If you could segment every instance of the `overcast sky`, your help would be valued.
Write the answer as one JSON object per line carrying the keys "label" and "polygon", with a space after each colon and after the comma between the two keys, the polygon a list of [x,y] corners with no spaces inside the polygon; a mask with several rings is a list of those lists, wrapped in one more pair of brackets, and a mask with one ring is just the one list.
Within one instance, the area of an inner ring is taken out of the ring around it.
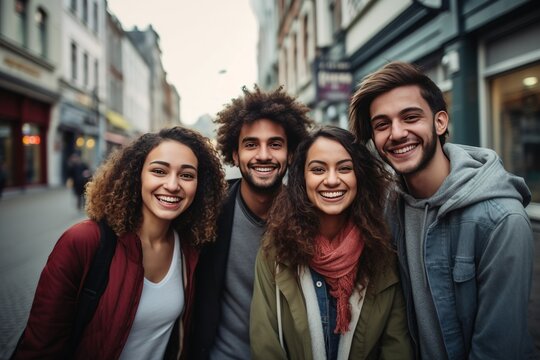
{"label": "overcast sky", "polygon": [[239,95],[244,84],[251,88],[256,81],[256,47],[258,35],[257,22],[248,0],[162,0],[144,1],[122,0],[108,0],[109,9],[121,22],[125,30],[129,30],[134,26],[144,29],[151,23],[161,38],[162,59],[169,82],[176,86],[181,98],[181,118],[184,123],[193,124],[199,116],[207,113],[213,116],[232,98]]}

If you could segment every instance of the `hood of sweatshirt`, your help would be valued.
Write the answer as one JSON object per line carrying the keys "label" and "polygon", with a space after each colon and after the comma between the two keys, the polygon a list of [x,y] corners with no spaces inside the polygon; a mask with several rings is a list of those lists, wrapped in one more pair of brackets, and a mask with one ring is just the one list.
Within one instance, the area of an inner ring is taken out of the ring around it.
{"label": "hood of sweatshirt", "polygon": [[439,208],[436,218],[440,218],[449,212],[489,199],[500,198],[513,198],[519,201],[526,207],[531,199],[531,194],[523,178],[513,175],[504,169],[502,161],[495,151],[489,149],[448,143],[444,145],[443,150],[450,161],[451,171],[434,195],[426,199],[416,199],[403,191],[402,195],[407,205],[419,208]]}

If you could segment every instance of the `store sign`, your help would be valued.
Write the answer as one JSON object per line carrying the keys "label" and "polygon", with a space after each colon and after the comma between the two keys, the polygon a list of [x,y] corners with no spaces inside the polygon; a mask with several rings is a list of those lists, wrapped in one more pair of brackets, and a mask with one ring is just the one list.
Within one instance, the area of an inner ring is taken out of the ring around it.
{"label": "store sign", "polygon": [[325,100],[333,102],[344,101],[348,101],[351,95],[353,79],[350,68],[350,63],[345,61],[318,61],[316,64],[317,99],[319,101]]}
{"label": "store sign", "polygon": [[39,78],[41,74],[40,73],[36,68],[23,62],[16,59],[14,59],[10,57],[6,57],[5,59],[4,57],[4,62],[7,66],[11,68],[19,71],[36,78]]}

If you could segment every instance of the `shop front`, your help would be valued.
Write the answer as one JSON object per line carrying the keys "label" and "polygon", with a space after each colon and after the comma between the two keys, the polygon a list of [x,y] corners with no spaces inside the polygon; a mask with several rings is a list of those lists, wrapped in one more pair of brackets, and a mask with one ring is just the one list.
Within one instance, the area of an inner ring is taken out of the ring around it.
{"label": "shop front", "polygon": [[47,184],[47,151],[46,136],[49,126],[51,105],[5,89],[0,89],[0,166],[6,175],[6,188],[24,188],[28,186]]}
{"label": "shop front", "polygon": [[540,15],[530,14],[517,23],[509,23],[506,27],[500,26],[501,32],[491,32],[482,43],[483,63],[482,72],[486,102],[484,105],[486,112],[484,127],[486,137],[485,141],[499,153],[507,170],[524,178],[532,193],[532,203],[527,209],[531,217],[540,220],[540,48],[534,39],[540,38]]}
{"label": "shop front", "polygon": [[68,102],[62,102],[60,110],[60,123],[58,127],[58,136],[61,140],[62,158],[61,156],[62,168],[62,179],[64,183],[67,179],[67,171],[70,157],[74,154],[78,154],[81,158],[91,169],[95,169],[99,164],[98,148],[99,134],[98,120],[95,112],[90,109]]}

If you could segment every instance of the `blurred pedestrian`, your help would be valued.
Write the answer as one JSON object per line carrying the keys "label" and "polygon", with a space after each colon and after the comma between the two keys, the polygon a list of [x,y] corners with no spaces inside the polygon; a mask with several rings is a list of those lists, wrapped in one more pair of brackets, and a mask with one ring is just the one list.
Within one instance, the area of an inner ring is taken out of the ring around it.
{"label": "blurred pedestrian", "polygon": [[328,126],[317,130],[298,146],[289,171],[288,184],[277,197],[270,211],[262,248],[257,257],[253,301],[251,309],[250,339],[253,359],[411,359],[413,353],[407,326],[405,306],[397,270],[396,258],[390,245],[390,236],[384,219],[383,208],[391,177],[366,147],[355,142],[355,138],[348,130]]}
{"label": "blurred pedestrian", "polygon": [[243,88],[244,94],[232,100],[217,116],[216,122],[219,126],[217,137],[218,148],[227,164],[237,166],[243,178],[230,181],[228,196],[218,220],[218,237],[216,242],[202,249],[200,263],[197,270],[198,283],[195,303],[193,327],[193,339],[190,343],[189,359],[248,359],[250,355],[249,330],[249,315],[253,286],[255,257],[259,247],[268,211],[276,195],[279,191],[293,152],[301,139],[307,135],[307,127],[312,123],[307,114],[309,109],[281,89],[264,93],[256,86],[253,91]]}
{"label": "blurred pedestrian", "polygon": [[393,61],[364,79],[352,99],[350,117],[352,129],[362,142],[372,141],[379,154],[397,173],[401,184],[389,205],[388,216],[398,253],[411,333],[418,347],[419,356],[424,359],[528,359],[533,349],[527,326],[527,312],[533,272],[533,236],[530,222],[524,207],[530,202],[531,194],[523,179],[507,172],[497,154],[489,149],[447,143],[449,117],[442,91],[414,65]]}
{"label": "blurred pedestrian", "polygon": [[[88,186],[87,212],[90,218],[69,228],[61,237],[54,248],[41,275],[26,328],[15,354],[14,359],[44,358],[53,359],[67,358],[86,359],[146,359],[179,358],[189,337],[188,333],[194,289],[194,270],[198,257],[198,247],[216,237],[215,220],[226,186],[220,162],[209,140],[194,131],[179,127],[143,135],[129,145],[116,152],[101,166]],[[105,220],[118,236],[116,248],[110,267],[108,284],[74,354],[67,353],[81,287],[100,242],[98,221]]]}
{"label": "blurred pedestrian", "polygon": [[91,172],[87,164],[83,161],[78,153],[73,153],[68,160],[68,179],[69,179],[74,193],[76,197],[77,207],[78,211],[84,209],[85,203],[85,188],[86,184],[90,181],[91,177]]}

